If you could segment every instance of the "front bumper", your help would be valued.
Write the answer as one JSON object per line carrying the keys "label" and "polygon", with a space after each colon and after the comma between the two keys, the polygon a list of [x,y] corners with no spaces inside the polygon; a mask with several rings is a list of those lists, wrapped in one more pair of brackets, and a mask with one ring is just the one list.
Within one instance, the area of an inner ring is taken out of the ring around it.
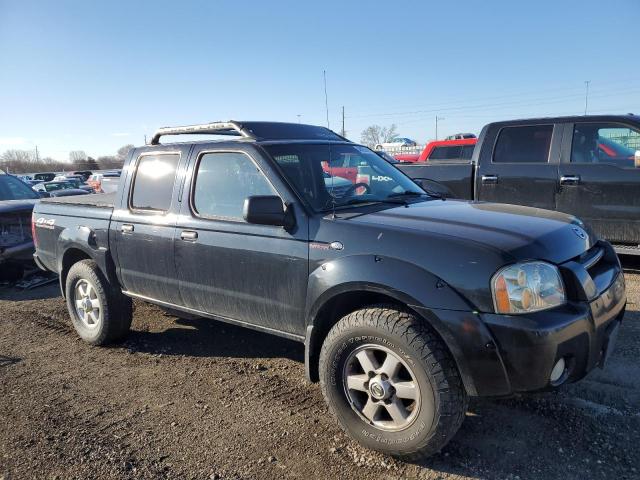
{"label": "front bumper", "polygon": [[[621,270],[609,286],[596,298],[590,302],[571,302],[553,309],[526,315],[508,315],[424,309],[416,308],[426,319],[430,319],[449,347],[457,363],[467,392],[475,396],[502,396],[520,392],[528,392],[555,387],[559,384],[579,380],[595,367],[603,365],[612,350],[617,330],[625,312],[626,299],[624,277]],[[563,357],[566,367],[559,381],[551,382],[551,373],[556,362]]]}
{"label": "front bumper", "polygon": [[[512,392],[518,392],[538,390],[581,379],[596,366],[602,366],[613,349],[618,328],[624,315],[626,302],[624,277],[621,272],[611,286],[591,303],[569,303],[562,307],[525,316],[511,315],[481,314],[482,319],[492,334],[503,362]],[[561,358],[565,360],[565,371],[558,381],[551,382],[550,377],[553,367]]]}

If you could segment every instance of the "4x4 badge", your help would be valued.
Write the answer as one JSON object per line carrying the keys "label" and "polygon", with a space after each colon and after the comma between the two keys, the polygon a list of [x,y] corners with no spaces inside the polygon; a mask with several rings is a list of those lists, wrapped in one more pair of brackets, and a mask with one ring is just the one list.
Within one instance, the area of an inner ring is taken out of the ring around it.
{"label": "4x4 badge", "polygon": [[585,231],[578,227],[573,227],[573,230],[576,235],[583,240],[587,238]]}

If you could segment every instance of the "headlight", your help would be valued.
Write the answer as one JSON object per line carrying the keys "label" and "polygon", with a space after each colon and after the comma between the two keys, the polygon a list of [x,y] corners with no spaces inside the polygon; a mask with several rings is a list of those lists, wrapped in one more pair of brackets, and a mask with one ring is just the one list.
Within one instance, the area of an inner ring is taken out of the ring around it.
{"label": "headlight", "polygon": [[491,285],[494,305],[496,313],[516,314],[534,312],[547,309],[564,304],[566,299],[563,282],[556,266],[543,262],[533,261],[512,265],[499,270],[491,280]]}

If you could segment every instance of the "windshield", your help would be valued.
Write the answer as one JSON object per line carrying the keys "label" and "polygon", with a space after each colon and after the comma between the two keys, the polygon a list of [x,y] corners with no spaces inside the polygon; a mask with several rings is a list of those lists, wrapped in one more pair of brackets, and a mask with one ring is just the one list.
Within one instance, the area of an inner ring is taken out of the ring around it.
{"label": "windshield", "polygon": [[0,200],[19,200],[39,198],[39,195],[28,186],[18,179],[10,175],[0,175]]}
{"label": "windshield", "polygon": [[50,192],[56,191],[60,190],[69,189],[75,188],[74,187],[71,183],[67,182],[52,182],[44,184],[45,191]]}
{"label": "windshield", "polygon": [[420,198],[427,194],[411,180],[398,170],[366,147],[355,145],[297,144],[269,145],[264,147],[282,169],[284,174],[299,194],[318,212],[353,205],[382,202],[398,203],[403,198]]}

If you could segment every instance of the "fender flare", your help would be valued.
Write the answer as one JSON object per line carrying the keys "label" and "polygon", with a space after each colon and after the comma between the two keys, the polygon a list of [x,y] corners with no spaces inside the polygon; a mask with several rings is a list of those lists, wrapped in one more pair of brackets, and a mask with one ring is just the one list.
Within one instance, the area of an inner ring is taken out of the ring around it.
{"label": "fender flare", "polygon": [[65,266],[68,256],[71,251],[77,251],[96,262],[97,266],[107,278],[109,282],[118,285],[118,281],[114,264],[105,241],[93,230],[85,226],[76,226],[78,227],[66,228],[59,234],[56,247],[57,269],[59,275],[61,291],[64,298],[66,275]]}
{"label": "fender flare", "polygon": [[322,320],[324,308],[341,295],[351,293],[375,293],[385,295],[404,305],[433,328],[447,346],[464,378],[465,366],[457,354],[460,350],[452,336],[447,334],[447,326],[441,324],[438,315],[425,315],[425,311],[436,310],[445,310],[471,312],[475,308],[451,287],[431,272],[399,259],[374,255],[354,255],[327,262],[311,273],[308,284],[305,341],[305,371],[308,381],[318,381],[317,361],[322,343],[329,329],[338,319]]}

